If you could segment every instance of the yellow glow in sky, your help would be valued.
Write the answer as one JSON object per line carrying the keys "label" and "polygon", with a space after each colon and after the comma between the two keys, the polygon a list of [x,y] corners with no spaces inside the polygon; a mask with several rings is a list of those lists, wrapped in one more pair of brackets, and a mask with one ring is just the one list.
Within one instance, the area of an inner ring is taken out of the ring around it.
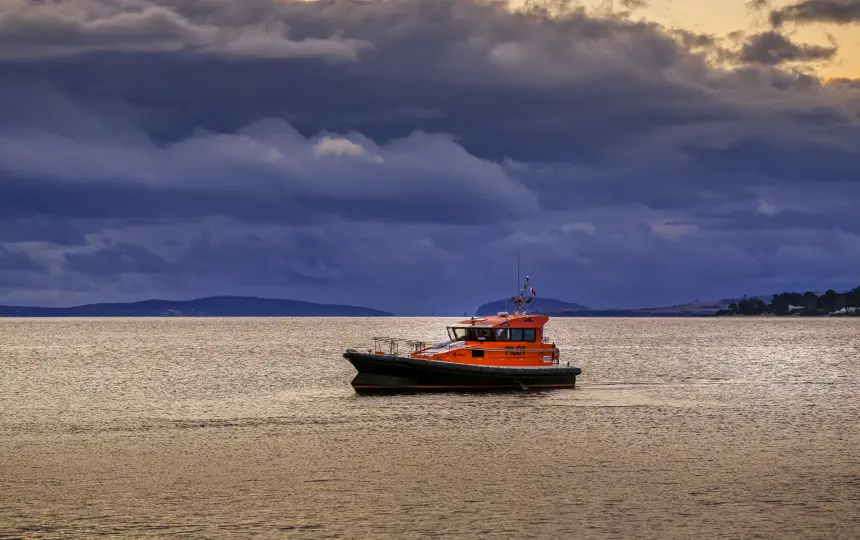
{"label": "yellow glow in sky", "polygon": [[[634,12],[633,19],[645,18],[668,26],[723,36],[739,30],[749,34],[769,30],[768,9],[758,13],[748,8],[746,0],[648,0],[648,5]],[[860,24],[847,25],[819,24],[800,26],[789,23],[782,28],[782,32],[790,37],[794,42],[830,46],[828,34],[838,42],[839,48],[836,58],[829,63],[814,65],[816,71],[823,77],[839,77],[860,78]],[[580,5],[591,8],[612,6],[616,12],[624,10],[622,0],[583,0]],[[776,9],[795,3],[783,0],[771,0],[771,9]]]}
{"label": "yellow glow in sky", "polygon": [[[724,0],[717,2],[710,0],[651,0],[648,7],[638,10],[641,16],[669,25],[724,35],[736,30],[742,30],[750,33],[763,31],[770,28],[768,21],[768,11],[757,13],[747,8],[745,0]],[[843,77],[860,78],[860,24],[849,25],[817,24],[802,26],[788,24],[781,30],[797,43],[808,43],[829,46],[828,34],[837,40],[839,47],[837,57],[829,64],[816,66],[818,73],[825,77]],[[791,1],[771,0],[771,9],[776,9],[796,3]]]}

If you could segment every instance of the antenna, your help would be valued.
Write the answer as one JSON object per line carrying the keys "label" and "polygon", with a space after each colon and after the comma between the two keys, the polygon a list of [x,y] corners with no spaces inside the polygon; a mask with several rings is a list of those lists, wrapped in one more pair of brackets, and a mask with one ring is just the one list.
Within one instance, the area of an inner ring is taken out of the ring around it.
{"label": "antenna", "polygon": [[517,276],[518,296],[512,299],[512,301],[516,306],[513,313],[515,315],[524,315],[528,313],[525,308],[525,304],[530,303],[533,299],[534,294],[526,297],[526,293],[532,291],[529,287],[530,278],[527,275],[521,289],[519,288],[520,278],[520,250],[518,247],[517,254]]}

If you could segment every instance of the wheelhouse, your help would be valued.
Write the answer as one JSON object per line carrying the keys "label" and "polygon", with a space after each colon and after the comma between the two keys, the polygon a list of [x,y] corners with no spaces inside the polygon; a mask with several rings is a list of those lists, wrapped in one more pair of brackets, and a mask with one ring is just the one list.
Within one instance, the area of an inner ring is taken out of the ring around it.
{"label": "wheelhouse", "polygon": [[452,364],[468,364],[474,366],[515,368],[557,366],[560,361],[560,350],[544,332],[544,327],[549,320],[549,316],[528,314],[524,307],[533,297],[524,297],[527,290],[534,296],[534,290],[528,288],[528,276],[519,296],[512,299],[517,308],[513,314],[501,312],[494,316],[472,317],[447,326],[448,341],[428,346],[424,342],[390,338],[374,338],[375,346],[374,354],[398,356],[402,346],[408,347],[410,358],[436,361]]}
{"label": "wheelhouse", "polygon": [[532,342],[536,342],[540,333],[540,328],[528,328],[472,327],[452,326],[447,329],[450,340],[455,342],[459,341],[468,342],[496,342],[501,341]]}

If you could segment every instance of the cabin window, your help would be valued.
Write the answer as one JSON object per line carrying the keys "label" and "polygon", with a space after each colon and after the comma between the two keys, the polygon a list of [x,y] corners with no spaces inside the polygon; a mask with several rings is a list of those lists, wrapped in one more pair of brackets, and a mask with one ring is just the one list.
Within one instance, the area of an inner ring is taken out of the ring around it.
{"label": "cabin window", "polygon": [[485,351],[482,349],[471,349],[471,356],[474,358],[483,358],[485,355]]}
{"label": "cabin window", "polygon": [[467,340],[469,328],[449,328],[449,335],[453,341],[463,341]]}
{"label": "cabin window", "polygon": [[496,341],[522,341],[533,342],[536,338],[536,330],[532,328],[524,328],[526,329],[518,328],[503,329],[495,329],[495,337]]}
{"label": "cabin window", "polygon": [[500,339],[495,336],[493,328],[465,328],[449,327],[448,329],[449,337],[454,341],[497,341]]}
{"label": "cabin window", "polygon": [[492,340],[493,333],[491,328],[473,328],[476,340]]}

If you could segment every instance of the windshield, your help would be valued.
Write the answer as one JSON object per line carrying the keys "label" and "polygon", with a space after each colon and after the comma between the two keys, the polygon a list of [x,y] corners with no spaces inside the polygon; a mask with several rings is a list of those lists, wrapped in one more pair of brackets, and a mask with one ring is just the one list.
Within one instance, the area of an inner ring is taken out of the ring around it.
{"label": "windshield", "polygon": [[468,333],[469,329],[465,328],[453,328],[449,327],[448,332],[449,336],[452,341],[465,341]]}
{"label": "windshield", "polygon": [[477,328],[461,328],[447,327],[448,335],[452,341],[519,341],[534,342],[536,339],[536,332],[534,328],[505,329]]}

